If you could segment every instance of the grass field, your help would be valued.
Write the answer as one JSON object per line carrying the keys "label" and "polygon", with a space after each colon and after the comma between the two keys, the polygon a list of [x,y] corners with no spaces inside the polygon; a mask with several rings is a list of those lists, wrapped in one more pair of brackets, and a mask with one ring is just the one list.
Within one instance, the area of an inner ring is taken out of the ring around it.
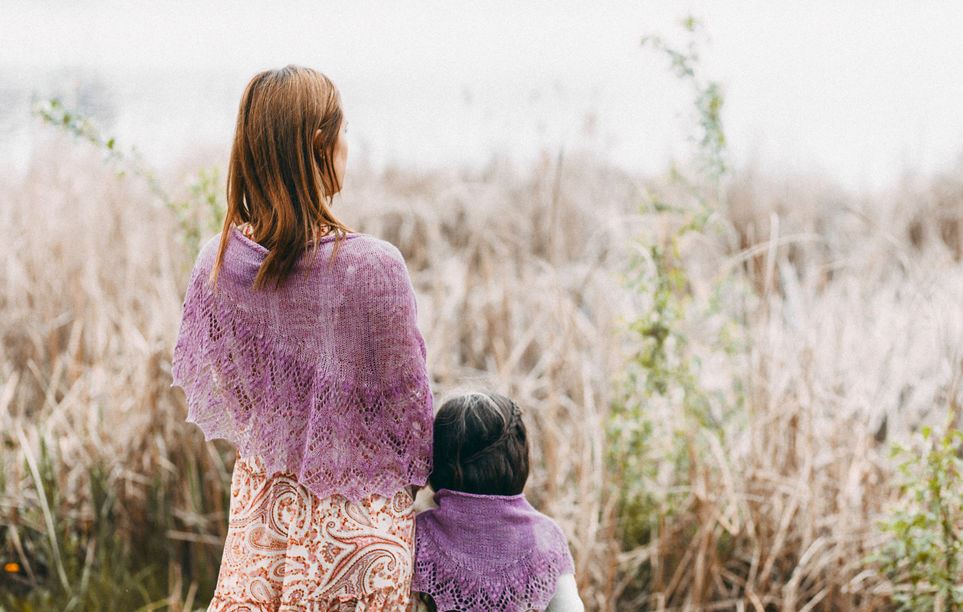
{"label": "grass field", "polygon": [[[686,233],[672,251],[678,274],[671,294],[680,306],[675,331],[687,341],[664,366],[684,383],[637,399],[649,429],[627,455],[612,451],[611,409],[633,391],[624,376],[643,347],[630,324],[652,299],[624,281],[640,270],[633,255],[676,235],[677,215],[639,207],[656,192],[669,201],[682,197],[667,177],[635,178],[590,157],[549,155],[525,168],[498,162],[476,171],[369,171],[354,161],[337,211],[351,226],[394,242],[405,255],[415,285],[436,397],[464,387],[489,387],[516,397],[530,426],[535,462],[527,492],[534,505],[558,519],[571,540],[582,597],[590,609],[889,609],[895,584],[868,559],[890,537],[876,524],[900,497],[890,447],[927,424],[939,429],[952,412],[959,427],[963,285],[963,169],[942,177],[908,178],[887,194],[850,194],[816,176],[764,176],[744,168],[728,179],[710,231]],[[204,606],[213,589],[223,536],[233,448],[209,443],[185,419],[184,397],[170,386],[170,356],[193,252],[180,220],[133,175],[119,180],[94,151],[65,139],[50,139],[24,175],[0,178],[0,242],[7,248],[0,270],[0,554],[20,568],[0,576],[0,605],[10,609],[192,609]],[[176,192],[203,159],[193,159],[163,181]],[[693,388],[707,401],[698,418],[681,408]],[[627,490],[643,491],[642,502],[626,503]]]}

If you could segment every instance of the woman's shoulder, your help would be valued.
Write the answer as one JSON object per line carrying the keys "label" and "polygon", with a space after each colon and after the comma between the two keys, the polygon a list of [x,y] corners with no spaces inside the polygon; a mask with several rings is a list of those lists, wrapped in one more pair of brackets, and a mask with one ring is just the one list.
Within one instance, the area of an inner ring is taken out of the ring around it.
{"label": "woman's shoulder", "polygon": [[389,242],[368,234],[353,233],[342,239],[336,251],[332,249],[334,241],[329,241],[330,248],[325,250],[331,255],[336,274],[347,286],[349,291],[356,293],[374,292],[381,295],[387,292],[393,295],[407,297],[412,291],[412,284],[405,260],[399,249]]}
{"label": "woman's shoulder", "polygon": [[[373,257],[388,256],[403,263],[404,257],[398,248],[393,244],[385,240],[369,234],[358,232],[353,232],[346,235],[341,248],[347,248],[347,251],[357,256],[369,256]],[[335,241],[339,240],[335,237]]]}

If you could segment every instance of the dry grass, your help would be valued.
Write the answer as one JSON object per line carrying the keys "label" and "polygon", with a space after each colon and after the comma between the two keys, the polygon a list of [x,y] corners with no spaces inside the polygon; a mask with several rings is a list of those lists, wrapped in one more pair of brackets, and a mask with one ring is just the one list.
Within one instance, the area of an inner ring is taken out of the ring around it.
{"label": "dry grass", "polygon": [[[687,431],[706,450],[693,455],[684,480],[667,465],[650,485],[668,491],[685,482],[685,502],[641,549],[624,550],[606,450],[605,425],[619,372],[632,346],[621,331],[634,301],[620,283],[633,238],[659,221],[639,214],[640,183],[593,160],[547,158],[527,169],[498,165],[471,174],[356,171],[338,208],[349,225],[395,242],[406,256],[419,297],[419,315],[438,396],[464,386],[487,386],[514,396],[527,412],[536,461],[527,493],[535,504],[558,519],[571,539],[582,594],[589,608],[873,609],[887,607],[886,583],[861,561],[880,539],[873,521],[894,492],[886,445],[926,420],[939,420],[961,362],[963,284],[958,227],[963,215],[963,190],[948,178],[907,185],[902,190],[868,202],[808,177],[776,180],[743,173],[731,184],[727,220],[737,239],[696,241],[684,251],[694,296],[703,296],[723,269],[746,281],[744,351],[725,359],[708,349],[701,371],[706,387],[741,384],[745,410],[721,432]],[[184,421],[183,396],[170,388],[169,361],[191,258],[178,236],[176,221],[130,179],[119,181],[83,150],[60,142],[38,154],[29,173],[0,182],[0,242],[8,248],[2,265],[0,383],[3,550],[25,562],[47,589],[77,594],[85,586],[81,570],[108,563],[97,556],[112,541],[130,544],[132,558],[163,563],[156,576],[139,579],[154,595],[127,594],[129,601],[189,610],[209,596],[225,526],[225,503],[232,453],[226,445],[209,445]],[[657,441],[675,436],[671,402],[653,406]],[[704,321],[692,322],[694,349],[711,345]],[[98,490],[113,496],[109,517],[98,510]],[[633,587],[642,575],[661,577],[641,591]],[[40,439],[51,448],[45,464]]]}

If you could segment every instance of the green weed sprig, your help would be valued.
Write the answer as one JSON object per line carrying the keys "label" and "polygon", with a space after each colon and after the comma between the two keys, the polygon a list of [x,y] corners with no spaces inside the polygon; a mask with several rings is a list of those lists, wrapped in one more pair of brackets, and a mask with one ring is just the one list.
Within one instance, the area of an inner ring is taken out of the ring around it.
{"label": "green weed sprig", "polygon": [[226,209],[220,170],[216,167],[202,169],[189,185],[187,198],[175,198],[158,178],[157,173],[145,160],[136,148],[125,149],[120,146],[115,137],[104,135],[99,127],[91,120],[78,111],[67,108],[58,98],[37,102],[33,108],[33,114],[46,124],[63,131],[91,145],[104,154],[103,162],[114,167],[119,178],[131,175],[141,179],[158,202],[172,212],[180,228],[182,237],[192,253],[196,253],[204,236],[219,231]]}
{"label": "green weed sprig", "polygon": [[[722,84],[705,77],[695,39],[701,24],[690,16],[681,25],[690,42],[682,49],[676,48],[658,36],[645,36],[641,44],[667,57],[673,74],[691,90],[694,108],[693,169],[687,171],[673,164],[670,177],[681,195],[671,200],[647,192],[639,208],[642,215],[654,221],[664,220],[669,229],[662,235],[647,233],[637,239],[624,281],[641,305],[626,329],[633,350],[621,376],[618,397],[611,407],[608,429],[610,463],[619,481],[619,513],[623,544],[630,548],[648,545],[673,515],[683,510],[690,500],[688,486],[694,459],[701,452],[702,432],[722,438],[722,423],[713,413],[712,406],[720,400],[701,383],[699,360],[690,345],[686,324],[694,314],[700,316],[721,310],[719,292],[706,304],[694,304],[690,279],[684,263],[683,242],[690,235],[706,235],[719,229],[714,225],[722,220],[719,211],[724,205],[724,181],[730,172],[722,116],[724,101]],[[672,457],[653,457],[651,450],[656,424],[650,415],[653,401],[676,403],[686,425],[668,434],[672,436]],[[658,464],[667,461],[674,465],[675,479],[669,488],[654,486]],[[654,575],[636,585],[639,589],[659,590],[661,580]]]}
{"label": "green weed sprig", "polygon": [[963,458],[963,432],[954,427],[953,410],[940,434],[927,426],[922,428],[917,439],[917,450],[903,445],[894,445],[892,453],[897,463],[900,500],[879,527],[891,537],[880,551],[871,558],[890,579],[894,586],[893,597],[902,610],[925,610],[940,609],[950,611],[963,610]]}

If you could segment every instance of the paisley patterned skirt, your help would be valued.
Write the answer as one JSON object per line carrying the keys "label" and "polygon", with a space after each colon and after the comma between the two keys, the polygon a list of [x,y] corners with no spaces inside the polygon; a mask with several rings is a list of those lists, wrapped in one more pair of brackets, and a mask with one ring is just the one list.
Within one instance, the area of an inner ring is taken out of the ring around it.
{"label": "paisley patterned skirt", "polygon": [[267,474],[260,456],[249,458],[238,458],[233,471],[229,526],[216,588],[208,611],[361,611],[404,610],[409,607],[414,527],[413,499],[406,490],[400,491],[390,498],[374,494],[355,504],[338,494],[320,499],[297,482],[292,474]]}

